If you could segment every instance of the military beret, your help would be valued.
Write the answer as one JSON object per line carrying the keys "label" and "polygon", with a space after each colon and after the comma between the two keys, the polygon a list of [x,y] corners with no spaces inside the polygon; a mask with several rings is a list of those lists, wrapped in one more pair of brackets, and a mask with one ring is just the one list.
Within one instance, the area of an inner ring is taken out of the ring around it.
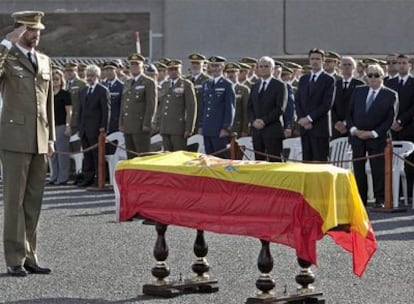
{"label": "military beret", "polygon": [[147,68],[146,69],[147,72],[158,73],[158,71],[155,65],[153,64],[149,64]]}
{"label": "military beret", "polygon": [[291,68],[284,66],[282,68],[282,74],[293,74],[293,70]]}
{"label": "military beret", "polygon": [[168,67],[164,64],[160,62],[153,62],[153,63],[158,70],[159,71],[165,71],[167,68]]}
{"label": "military beret", "polygon": [[160,58],[158,61],[166,65],[171,61],[171,59],[166,57],[162,57],[164,58]]}
{"label": "military beret", "polygon": [[173,68],[177,68],[181,67],[182,63],[182,61],[181,60],[173,59],[167,64],[167,67],[168,69]]}
{"label": "military beret", "polygon": [[64,67],[65,70],[73,70],[77,68],[78,66],[79,65],[75,62],[69,62],[65,64]]}
{"label": "military beret", "polygon": [[257,59],[250,57],[245,57],[241,58],[240,62],[243,63],[250,65],[257,64],[258,60],[257,62]]}
{"label": "military beret", "polygon": [[227,59],[221,56],[212,56],[207,60],[211,63],[224,63],[226,60]]}
{"label": "military beret", "polygon": [[202,62],[206,60],[206,57],[204,55],[196,53],[192,54],[191,53],[188,57],[189,61],[192,62],[192,61],[197,62]]}
{"label": "military beret", "polygon": [[225,64],[224,72],[225,71],[236,71],[240,70],[240,68],[239,64],[232,62]]}
{"label": "military beret", "polygon": [[45,14],[41,11],[18,11],[20,12],[15,12],[11,14],[12,18],[14,18],[16,23],[22,24],[27,26],[28,27],[35,29],[43,30],[45,27],[41,22],[41,20],[44,15]]}
{"label": "military beret", "polygon": [[136,53],[134,53],[129,56],[128,57],[128,61],[131,62],[145,62],[145,58],[140,54]]}
{"label": "military beret", "polygon": [[240,68],[240,70],[250,70],[251,67],[247,64],[243,63],[241,63],[239,62],[238,64]]}
{"label": "military beret", "polygon": [[302,67],[302,66],[294,62],[289,61],[285,61],[284,63],[284,67],[285,66],[291,69],[301,69]]}
{"label": "military beret", "polygon": [[339,54],[335,52],[331,51],[326,51],[325,54],[325,60],[339,60],[341,58]]}

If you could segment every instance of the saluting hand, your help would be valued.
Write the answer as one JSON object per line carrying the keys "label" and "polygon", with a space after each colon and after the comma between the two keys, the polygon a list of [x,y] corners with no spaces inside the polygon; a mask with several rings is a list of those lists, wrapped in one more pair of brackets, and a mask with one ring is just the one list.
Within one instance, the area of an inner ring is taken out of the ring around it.
{"label": "saluting hand", "polygon": [[19,41],[19,40],[26,30],[26,27],[27,26],[23,25],[19,27],[14,29],[14,30],[6,35],[6,40],[11,41],[9,42],[15,43]]}

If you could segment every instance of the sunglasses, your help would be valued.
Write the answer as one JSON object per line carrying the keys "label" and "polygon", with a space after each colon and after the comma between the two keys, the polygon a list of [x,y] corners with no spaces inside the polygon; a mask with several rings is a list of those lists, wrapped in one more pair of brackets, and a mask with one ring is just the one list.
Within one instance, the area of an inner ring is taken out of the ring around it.
{"label": "sunglasses", "polygon": [[368,76],[366,77],[371,78],[379,78],[382,76],[378,73],[370,73],[366,75]]}

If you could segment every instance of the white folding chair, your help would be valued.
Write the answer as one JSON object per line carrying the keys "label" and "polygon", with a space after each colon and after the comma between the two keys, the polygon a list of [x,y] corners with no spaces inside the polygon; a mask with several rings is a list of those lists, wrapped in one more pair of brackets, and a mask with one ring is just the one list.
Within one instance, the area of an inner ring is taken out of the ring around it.
{"label": "white folding chair", "polygon": [[[70,154],[70,159],[74,160],[75,164],[75,173],[78,174],[82,172],[82,165],[83,159],[84,157],[82,151],[82,147],[79,153],[74,154]],[[78,134],[75,134],[70,137],[70,143],[78,141],[80,141]]]}
{"label": "white folding chair", "polygon": [[330,161],[336,166],[347,169],[351,169],[351,162],[348,161],[352,159],[351,146],[348,142],[348,137],[341,137],[333,140],[329,142],[330,153],[329,156]]}
{"label": "white folding chair", "polygon": [[194,144],[198,144],[198,147],[197,152],[200,153],[205,153],[204,143],[203,138],[203,136],[199,134],[197,134],[190,136],[187,140],[187,146],[193,145]]}
{"label": "white folding chair", "polygon": [[253,147],[252,137],[251,136],[247,136],[245,137],[241,137],[237,139],[236,140],[238,144],[243,150],[243,160],[255,160],[255,155]]}
{"label": "white folding chair", "polygon": [[111,185],[113,185],[114,173],[116,165],[119,160],[123,160],[127,159],[127,154],[125,148],[125,140],[124,135],[123,133],[118,131],[110,134],[106,137],[106,141],[116,142],[117,146],[115,151],[114,154],[109,155],[105,155],[105,159],[108,163],[109,175],[109,180]]}
{"label": "white folding chair", "polygon": [[289,152],[288,157],[286,157],[290,160],[302,161],[302,148],[301,141],[300,137],[293,137],[295,138],[290,138],[284,139],[282,143],[283,145],[283,150],[288,150]]}
{"label": "white folding chair", "polygon": [[[414,151],[414,143],[407,141],[392,141],[393,149],[393,154],[394,152],[392,163],[392,187],[393,207],[396,208],[399,206],[399,199],[400,181],[402,187],[404,199],[404,204],[408,206],[408,199],[407,182],[405,173],[404,168],[405,163],[404,162],[400,157],[404,158],[406,157]],[[371,168],[367,160],[366,170],[368,178],[368,200],[373,197],[373,185]],[[399,158],[396,155],[400,156]]]}

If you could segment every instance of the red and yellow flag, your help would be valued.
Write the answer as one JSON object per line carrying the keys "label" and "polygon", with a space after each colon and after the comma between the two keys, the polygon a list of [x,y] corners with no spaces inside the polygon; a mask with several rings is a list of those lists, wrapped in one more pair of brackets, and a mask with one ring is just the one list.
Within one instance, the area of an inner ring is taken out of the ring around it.
{"label": "red and yellow flag", "polygon": [[[182,226],[219,233],[244,235],[286,245],[295,249],[297,256],[316,265],[316,242],[326,234],[330,235],[337,244],[353,254],[354,273],[361,277],[376,248],[376,240],[365,209],[359,196],[354,176],[347,170],[330,165],[291,163],[272,163],[226,160],[200,154],[180,151],[171,153],[166,153],[119,162],[115,173],[117,188],[118,220],[127,220],[138,214],[162,223]],[[332,229],[341,225],[348,225],[350,229],[346,231]]]}

